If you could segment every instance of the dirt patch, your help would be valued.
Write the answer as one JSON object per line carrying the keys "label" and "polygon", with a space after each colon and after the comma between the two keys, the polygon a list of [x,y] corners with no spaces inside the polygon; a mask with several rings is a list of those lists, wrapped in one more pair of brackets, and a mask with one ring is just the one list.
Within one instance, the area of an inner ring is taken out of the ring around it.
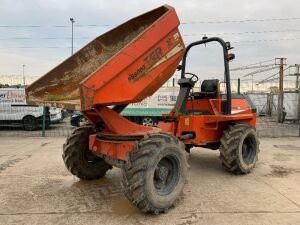
{"label": "dirt patch", "polygon": [[27,156],[18,157],[20,158],[10,159],[0,164],[0,173],[7,169],[7,168],[12,167],[17,163],[21,161],[30,157],[32,156],[30,155],[25,155]]}
{"label": "dirt patch", "polygon": [[180,218],[180,222],[177,223],[177,225],[184,225],[199,224],[199,223],[202,218],[196,210],[192,210],[194,211],[188,211],[184,213],[182,213],[184,216]]}
{"label": "dirt patch", "polygon": [[87,181],[81,180],[73,176],[69,176],[62,179],[52,179],[50,183],[40,185],[35,187],[33,191],[34,193],[41,194],[45,193],[52,194],[66,194],[67,192],[71,192],[75,193],[79,195],[85,195],[91,193],[99,198],[104,199],[109,199],[115,197],[119,197],[120,194],[122,194],[121,185],[120,187],[119,182],[113,181],[105,177],[98,180],[91,180]]}
{"label": "dirt patch", "polygon": [[48,142],[44,142],[46,143],[42,143],[41,146],[42,147],[43,147],[49,144]]}
{"label": "dirt patch", "polygon": [[272,145],[276,148],[278,148],[284,150],[295,150],[300,151],[300,147],[299,146],[289,145]]}
{"label": "dirt patch", "polygon": [[275,165],[270,165],[270,166],[272,170],[268,175],[268,176],[277,177],[285,177],[291,174],[295,173],[299,173],[300,171],[300,169],[288,168],[283,166]]}
{"label": "dirt patch", "polygon": [[127,199],[123,198],[118,198],[117,200],[113,202],[112,207],[112,212],[118,215],[126,215],[140,213],[138,209],[131,204]]}
{"label": "dirt patch", "polygon": [[293,155],[284,154],[280,153],[276,154],[274,154],[273,159],[277,161],[284,162],[289,161]]}

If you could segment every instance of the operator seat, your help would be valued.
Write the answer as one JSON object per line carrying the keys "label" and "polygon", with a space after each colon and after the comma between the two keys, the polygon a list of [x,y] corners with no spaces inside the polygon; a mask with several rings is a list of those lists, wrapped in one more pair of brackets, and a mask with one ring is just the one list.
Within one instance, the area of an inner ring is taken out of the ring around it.
{"label": "operator seat", "polygon": [[201,92],[194,92],[193,95],[195,99],[204,99],[213,98],[217,98],[219,84],[219,80],[217,79],[213,79],[209,80],[203,80],[202,84],[201,85]]}

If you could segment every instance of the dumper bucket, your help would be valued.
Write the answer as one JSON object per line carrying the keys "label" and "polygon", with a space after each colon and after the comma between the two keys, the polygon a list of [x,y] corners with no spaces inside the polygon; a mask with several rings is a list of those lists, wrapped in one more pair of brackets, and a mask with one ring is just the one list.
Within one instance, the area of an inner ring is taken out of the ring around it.
{"label": "dumper bucket", "polygon": [[185,49],[181,36],[178,30],[179,21],[174,8],[165,5],[134,18],[102,35],[98,37],[85,46],[76,53],[26,88],[27,103],[32,104],[45,105],[85,111],[91,109],[97,105],[111,105],[126,104],[140,101],[151,95],[167,81],[172,75],[181,59]]}

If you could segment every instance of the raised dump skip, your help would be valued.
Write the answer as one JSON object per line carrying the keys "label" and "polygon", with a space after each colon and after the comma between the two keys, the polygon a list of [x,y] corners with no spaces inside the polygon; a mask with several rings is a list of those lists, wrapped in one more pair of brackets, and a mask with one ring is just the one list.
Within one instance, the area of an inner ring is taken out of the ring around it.
{"label": "raised dump skip", "polygon": [[[173,8],[169,6],[162,6],[135,18],[98,37],[81,49],[76,53],[32,84],[26,89],[27,101],[30,104],[43,104],[72,109],[76,109],[87,110],[98,104],[107,105],[122,104],[139,101],[152,94],[172,75],[181,58],[184,48],[183,43],[178,30],[179,21]],[[129,87],[131,94],[127,93]]]}

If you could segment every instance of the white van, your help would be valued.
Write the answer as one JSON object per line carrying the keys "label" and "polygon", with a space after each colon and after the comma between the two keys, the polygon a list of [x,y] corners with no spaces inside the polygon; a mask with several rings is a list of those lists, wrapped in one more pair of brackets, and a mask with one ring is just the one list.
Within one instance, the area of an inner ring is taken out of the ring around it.
{"label": "white van", "polygon": [[[28,130],[30,131],[38,129],[42,126],[43,114],[43,107],[35,106],[30,106],[26,104],[25,92],[25,88],[0,88],[0,126],[11,127],[23,127],[24,130]],[[50,121],[54,123],[60,122],[62,119],[61,109],[50,109],[46,108],[46,128],[50,127]]]}

